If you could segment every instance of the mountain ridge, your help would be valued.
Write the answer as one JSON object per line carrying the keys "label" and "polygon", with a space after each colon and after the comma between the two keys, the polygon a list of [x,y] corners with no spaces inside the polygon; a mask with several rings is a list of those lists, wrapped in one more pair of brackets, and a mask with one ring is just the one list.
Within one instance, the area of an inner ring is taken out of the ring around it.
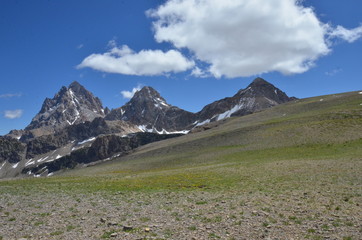
{"label": "mountain ridge", "polygon": [[[7,137],[17,138],[10,141],[4,139],[1,143],[9,145],[9,150],[3,152],[3,165],[7,162],[14,164],[3,169],[8,169],[11,173],[0,172],[0,177],[16,176],[21,173],[23,168],[36,170],[38,166],[42,166],[43,170],[29,173],[39,176],[39,172],[46,173],[45,169],[56,161],[56,166],[65,166],[63,162],[74,151],[87,148],[95,141],[106,136],[114,136],[110,139],[118,139],[142,132],[156,134],[175,134],[172,136],[179,136],[206,124],[235,116],[241,116],[259,111],[276,105],[294,100],[270,83],[261,78],[257,78],[244,89],[239,89],[234,96],[221,99],[207,105],[200,111],[196,113],[192,113],[170,104],[152,87],[147,86],[136,92],[132,98],[124,105],[111,111],[107,108],[103,108],[101,101],[84,87],[75,81],[67,87],[63,86],[51,99],[46,97],[39,112],[24,130],[12,130]],[[98,151],[103,151],[110,146],[97,146]],[[112,144],[108,141],[98,141],[98,144]],[[140,134],[141,138],[148,138],[150,136]],[[98,156],[107,156],[100,153],[94,153]],[[16,144],[17,139],[21,142],[21,146]],[[8,160],[12,156],[16,156],[16,159]],[[98,161],[103,159],[93,158],[93,161]],[[154,141],[159,138],[151,137]],[[77,160],[78,164],[84,160]],[[209,125],[204,130],[213,126]],[[71,166],[76,163],[73,160]]]}

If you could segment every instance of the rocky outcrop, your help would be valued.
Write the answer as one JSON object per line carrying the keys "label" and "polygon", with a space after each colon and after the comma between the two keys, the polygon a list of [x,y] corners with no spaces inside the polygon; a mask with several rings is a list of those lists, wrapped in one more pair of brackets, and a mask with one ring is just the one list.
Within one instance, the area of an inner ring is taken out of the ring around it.
{"label": "rocky outcrop", "polygon": [[110,158],[116,155],[117,157],[123,155],[127,154],[134,149],[140,146],[153,142],[175,137],[183,135],[181,134],[173,134],[161,135],[153,133],[143,133],[139,132],[131,135],[127,137],[122,137],[115,135],[110,135],[98,137],[92,144],[89,148],[84,148],[74,151],[69,155],[63,157],[51,162],[47,163],[43,163],[35,167],[28,167],[23,169],[22,172],[24,174],[31,174],[40,175],[46,172],[47,174],[53,172],[68,168],[73,168],[79,164],[86,164],[109,158]]}
{"label": "rocky outcrop", "polygon": [[73,141],[80,141],[101,135],[114,134],[124,135],[132,132],[136,132],[140,130],[137,127],[129,123],[121,121],[112,122],[108,122],[101,118],[96,118],[91,122],[87,121],[83,123],[78,124],[69,126],[57,131],[53,134],[41,136],[27,141],[27,151],[26,158],[32,158],[37,155],[43,154],[54,150],[67,144]]}
{"label": "rocky outcrop", "polygon": [[0,164],[4,163],[6,161],[10,163],[16,163],[20,161],[24,158],[25,152],[25,148],[24,144],[21,143],[15,139],[8,137],[0,137]]}

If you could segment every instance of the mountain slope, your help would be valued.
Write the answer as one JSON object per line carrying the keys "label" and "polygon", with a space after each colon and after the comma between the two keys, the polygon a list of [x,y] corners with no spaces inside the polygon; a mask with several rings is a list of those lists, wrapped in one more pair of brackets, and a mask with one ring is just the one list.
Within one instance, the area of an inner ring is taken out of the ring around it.
{"label": "mountain slope", "polygon": [[97,117],[103,117],[105,116],[101,101],[77,82],[73,82],[68,88],[63,86],[57,94],[52,99],[46,98],[39,113],[34,117],[29,125],[24,130],[32,130],[35,136],[38,136],[51,133],[55,130],[63,128],[67,126],[87,121],[91,121]]}
{"label": "mountain slope", "polygon": [[359,158],[362,150],[360,146],[362,137],[362,95],[357,92],[345,93],[298,100],[279,105],[258,113],[230,119],[209,130],[190,134],[181,137],[142,147],[133,154],[123,158],[120,162],[116,161],[112,163],[101,165],[91,170],[87,169],[71,172],[70,175],[86,175],[99,173],[103,174],[109,171],[131,172],[166,171],[173,169],[196,168],[202,173],[203,166],[217,166],[221,164],[243,161],[250,162],[256,160],[266,161],[270,159],[280,160],[285,159],[302,159],[310,157],[320,159],[330,158],[335,159],[340,157]]}

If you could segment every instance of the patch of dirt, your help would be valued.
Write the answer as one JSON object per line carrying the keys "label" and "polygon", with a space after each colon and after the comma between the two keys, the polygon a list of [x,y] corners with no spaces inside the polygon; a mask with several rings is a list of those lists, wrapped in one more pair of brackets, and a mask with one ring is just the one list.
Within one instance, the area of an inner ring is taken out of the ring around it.
{"label": "patch of dirt", "polygon": [[0,239],[132,239],[361,239],[362,231],[362,220],[361,197],[336,196],[334,192],[301,192],[296,190],[285,193],[228,191],[209,192],[200,190],[194,191],[170,192],[146,192],[88,193],[50,192],[45,190],[41,192],[29,192],[22,194],[2,194],[0,198]]}

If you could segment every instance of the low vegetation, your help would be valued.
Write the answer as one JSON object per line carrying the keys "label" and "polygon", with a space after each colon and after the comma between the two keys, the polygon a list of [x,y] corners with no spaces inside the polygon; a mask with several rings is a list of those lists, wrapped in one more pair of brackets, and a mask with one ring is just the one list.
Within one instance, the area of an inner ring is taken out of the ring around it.
{"label": "low vegetation", "polygon": [[152,239],[291,239],[359,239],[362,233],[362,211],[361,207],[362,197],[362,96],[355,92],[294,101],[248,116],[231,119],[213,129],[143,146],[131,155],[100,165],[65,172],[53,177],[10,180],[0,182],[0,231],[5,239],[19,238],[26,235],[30,238],[63,239],[102,239],[106,238],[135,239],[139,238]]}

